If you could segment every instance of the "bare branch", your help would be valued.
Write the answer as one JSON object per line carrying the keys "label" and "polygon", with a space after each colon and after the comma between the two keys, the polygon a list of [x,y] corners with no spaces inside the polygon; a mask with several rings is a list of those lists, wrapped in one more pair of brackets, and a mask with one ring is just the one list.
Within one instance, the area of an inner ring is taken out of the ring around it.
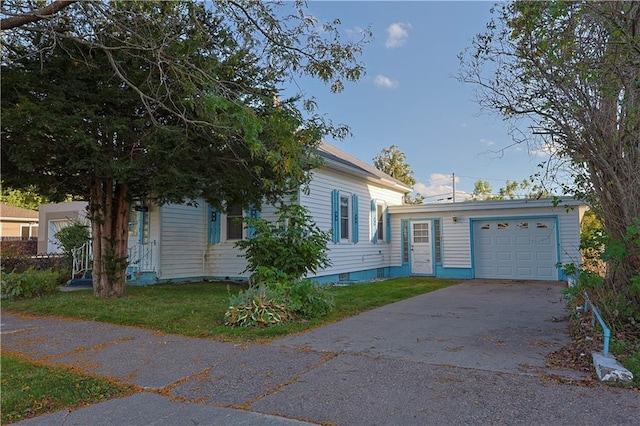
{"label": "bare branch", "polygon": [[22,26],[32,22],[34,22],[49,18],[56,13],[79,0],[57,0],[46,6],[29,13],[26,13],[6,18],[0,20],[0,29],[2,31]]}

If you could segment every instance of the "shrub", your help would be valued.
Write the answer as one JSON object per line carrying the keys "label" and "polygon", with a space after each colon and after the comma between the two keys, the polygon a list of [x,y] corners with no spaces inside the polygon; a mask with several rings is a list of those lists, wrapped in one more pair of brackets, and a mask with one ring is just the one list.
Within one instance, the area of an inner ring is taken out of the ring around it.
{"label": "shrub", "polygon": [[324,289],[307,280],[301,280],[305,275],[330,266],[330,261],[327,254],[327,243],[330,238],[330,232],[324,232],[314,223],[304,207],[296,205],[283,205],[278,210],[278,220],[274,224],[260,218],[251,218],[246,221],[252,229],[252,238],[238,242],[236,246],[244,250],[248,262],[247,271],[251,272],[250,289],[231,298],[230,309],[225,313],[226,323],[233,326],[270,326],[295,318],[311,318],[326,314],[333,308],[333,302]]}
{"label": "shrub", "polygon": [[334,306],[333,300],[324,287],[314,283],[310,280],[303,280],[286,284],[282,288],[286,302],[288,308],[295,317],[309,319],[326,315]]}
{"label": "shrub", "polygon": [[309,319],[327,314],[334,306],[333,300],[327,292],[325,287],[315,284],[309,280],[293,281],[285,278],[282,282],[267,285],[253,286],[235,296],[230,296],[230,306],[225,315],[225,324],[232,326],[253,327],[265,327],[275,325],[299,318]]}
{"label": "shrub", "polygon": [[278,208],[278,219],[275,224],[260,218],[247,218],[247,225],[253,229],[251,238],[237,242],[236,246],[245,250],[245,256],[248,263],[247,270],[252,273],[252,283],[259,284],[269,279],[271,275],[283,273],[289,278],[297,281],[309,273],[315,273],[318,269],[325,268],[331,265],[327,252],[327,244],[332,233],[322,231],[312,220],[304,207],[297,205],[284,205]]}
{"label": "shrub", "polygon": [[276,325],[287,321],[291,317],[281,294],[265,286],[252,287],[235,295],[230,297],[230,306],[225,314],[225,324],[230,326],[251,327],[264,327]]}
{"label": "shrub", "polygon": [[59,278],[59,273],[51,270],[38,270],[32,267],[24,272],[17,272],[3,273],[0,283],[0,292],[5,295],[12,298],[29,298],[51,293],[57,290]]}

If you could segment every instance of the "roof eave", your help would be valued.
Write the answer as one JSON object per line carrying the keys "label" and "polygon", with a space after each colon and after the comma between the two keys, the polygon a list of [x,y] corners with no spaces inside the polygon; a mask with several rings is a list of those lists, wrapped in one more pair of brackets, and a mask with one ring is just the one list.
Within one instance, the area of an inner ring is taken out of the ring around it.
{"label": "roof eave", "polygon": [[402,193],[411,192],[412,188],[408,186],[400,184],[394,181],[383,179],[368,172],[350,167],[346,165],[323,157],[325,167],[359,177],[397,191]]}
{"label": "roof eave", "polygon": [[439,203],[397,206],[389,206],[390,213],[442,212],[455,212],[479,210],[486,210],[527,208],[556,207],[558,208],[584,206],[584,202],[576,200],[571,197],[559,197],[560,203],[554,206],[554,202],[555,198],[527,199],[486,201],[474,201],[455,203]]}

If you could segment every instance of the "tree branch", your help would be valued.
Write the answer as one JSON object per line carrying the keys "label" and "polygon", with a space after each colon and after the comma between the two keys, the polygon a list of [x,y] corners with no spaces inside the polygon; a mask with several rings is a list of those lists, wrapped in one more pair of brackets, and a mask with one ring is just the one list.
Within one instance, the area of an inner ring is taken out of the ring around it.
{"label": "tree branch", "polygon": [[46,6],[29,13],[26,13],[6,18],[0,20],[0,29],[2,31],[22,26],[32,22],[34,22],[45,19],[79,0],[57,0]]}

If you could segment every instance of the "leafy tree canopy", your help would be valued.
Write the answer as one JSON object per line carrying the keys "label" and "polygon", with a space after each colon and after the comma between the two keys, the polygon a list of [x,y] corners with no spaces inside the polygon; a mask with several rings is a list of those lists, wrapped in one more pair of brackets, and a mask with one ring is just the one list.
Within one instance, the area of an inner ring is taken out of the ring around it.
{"label": "leafy tree canopy", "polygon": [[264,198],[272,202],[308,181],[308,169],[317,163],[313,152],[323,135],[343,136],[348,129],[331,123],[316,112],[314,100],[301,97],[278,100],[278,93],[297,76],[306,75],[320,79],[338,93],[347,81],[356,81],[365,70],[357,58],[370,33],[357,42],[341,42],[338,20],[321,25],[306,13],[303,3],[270,3],[247,1],[181,2],[131,2],[125,1],[61,2],[49,15],[36,14],[40,1],[3,1],[2,77],[2,183],[11,188],[33,188],[56,202],[70,194],[89,200],[94,250],[94,292],[106,296],[123,294],[126,262],[126,228],[129,209],[133,200],[148,200],[159,204],[203,199],[221,210],[231,204],[259,206]]}
{"label": "leafy tree canopy", "polygon": [[[411,167],[406,160],[406,155],[395,145],[393,145],[388,148],[385,148],[373,159],[375,167],[407,185],[412,186],[416,184],[413,171]],[[410,204],[421,204],[424,199],[419,193],[413,199],[408,192],[404,198],[405,203]]]}
{"label": "leafy tree canopy", "polygon": [[33,210],[38,210],[40,205],[49,201],[44,197],[35,192],[35,188],[31,187],[23,190],[15,189],[5,189],[4,187],[0,193],[0,202],[17,207]]}
{"label": "leafy tree canopy", "polygon": [[[565,190],[588,202],[601,221],[608,235],[627,251],[610,259],[604,286],[615,296],[632,304],[640,313],[640,293],[638,285],[640,274],[640,258],[637,254],[637,244],[628,236],[633,235],[640,213],[640,86],[640,37],[637,30],[640,24],[640,2],[544,1],[517,1],[496,6],[494,19],[487,25],[487,30],[475,38],[472,46],[460,56],[462,66],[459,79],[476,87],[481,108],[498,113],[511,122],[523,137],[516,141],[543,146],[558,158],[570,163],[575,182]],[[518,129],[523,122],[532,124],[529,130]]]}
{"label": "leafy tree canopy", "polygon": [[507,181],[504,187],[499,188],[498,193],[494,193],[491,184],[486,180],[477,180],[474,185],[474,189],[472,193],[471,200],[482,200],[486,201],[491,200],[499,200],[525,198],[535,198],[535,199],[552,196],[549,192],[541,186],[532,184],[531,180],[523,180],[522,182],[512,181]]}

